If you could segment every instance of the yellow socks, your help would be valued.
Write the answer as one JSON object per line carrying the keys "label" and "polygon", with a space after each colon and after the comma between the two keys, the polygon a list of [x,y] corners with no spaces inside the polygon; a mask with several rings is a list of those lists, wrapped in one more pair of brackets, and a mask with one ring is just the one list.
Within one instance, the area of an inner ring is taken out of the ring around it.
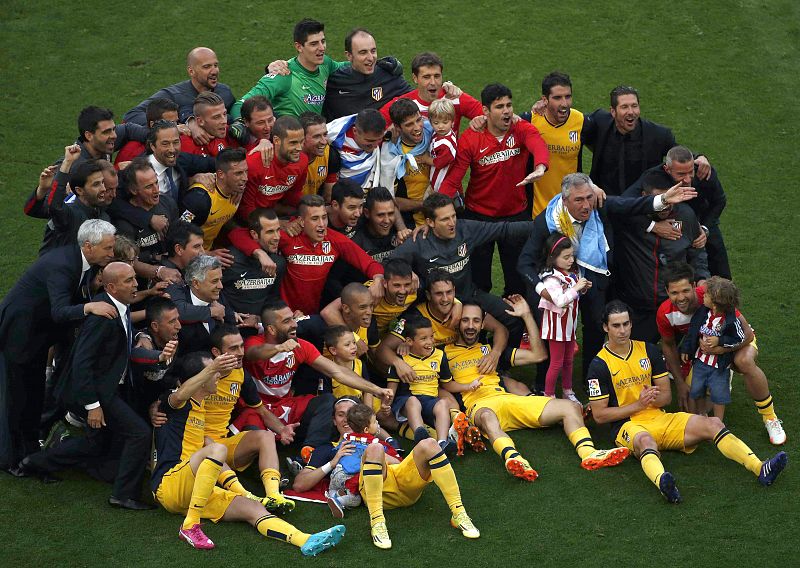
{"label": "yellow socks", "polygon": [[189,507],[183,524],[183,528],[188,529],[200,522],[202,512],[215,486],[223,464],[211,458],[205,458],[201,463],[195,475],[195,480],[192,491]]}
{"label": "yellow socks", "polygon": [[762,465],[761,461],[752,451],[747,445],[731,433],[727,428],[723,428],[714,438],[714,442],[721,453],[726,457],[742,465],[757,476],[760,474]]}
{"label": "yellow socks", "polygon": [[504,462],[512,458],[522,458],[516,449],[513,440],[509,437],[498,437],[492,444],[493,450],[502,458]]}
{"label": "yellow socks", "polygon": [[256,520],[254,524],[259,533],[267,537],[290,543],[298,547],[302,547],[308,539],[310,535],[301,531],[292,525],[273,515],[267,514]]}
{"label": "yellow socks", "polygon": [[280,493],[280,474],[278,470],[270,468],[260,471],[260,477],[264,487],[267,496],[271,496]]}
{"label": "yellow socks", "polygon": [[370,525],[373,526],[379,522],[385,522],[383,511],[383,464],[379,463],[364,461],[361,471],[366,504],[370,515]]}
{"label": "yellow socks", "polygon": [[759,401],[753,401],[756,407],[758,412],[761,415],[763,422],[778,419],[774,409],[773,400],[771,394],[766,398]]}
{"label": "yellow socks", "polygon": [[661,476],[665,471],[658,452],[652,449],[644,449],[639,457],[641,466],[645,474],[657,488],[659,486],[659,481]]}
{"label": "yellow socks", "polygon": [[568,438],[575,448],[579,456],[583,460],[595,451],[594,443],[588,430],[585,426],[579,428],[568,434]]}
{"label": "yellow socks", "polygon": [[217,481],[222,488],[237,494],[238,495],[247,496],[250,494],[243,486],[238,479],[237,474],[232,470],[227,470],[219,474]]}
{"label": "yellow socks", "polygon": [[447,504],[451,511],[453,516],[455,516],[464,510],[457,480],[451,465],[447,457],[444,452],[440,452],[428,461],[433,482],[437,485],[444,497]]}

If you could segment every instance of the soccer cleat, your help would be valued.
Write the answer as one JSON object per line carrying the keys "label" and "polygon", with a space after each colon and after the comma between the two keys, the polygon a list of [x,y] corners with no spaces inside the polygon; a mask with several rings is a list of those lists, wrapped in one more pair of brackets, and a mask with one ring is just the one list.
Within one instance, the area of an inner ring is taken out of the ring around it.
{"label": "soccer cleat", "polygon": [[773,457],[763,463],[761,470],[757,480],[764,486],[770,486],[775,480],[780,473],[786,466],[788,462],[788,455],[784,451],[779,452]]}
{"label": "soccer cleat", "polygon": [[311,535],[304,545],[300,548],[301,552],[304,556],[315,556],[327,550],[336,546],[342,539],[346,531],[346,527],[342,525],[338,525],[323,531]]}
{"label": "soccer cleat", "polygon": [[278,493],[261,498],[256,496],[256,499],[271,513],[283,515],[294,510],[295,506],[295,502],[293,500],[286,498],[282,493]]}
{"label": "soccer cleat", "polygon": [[450,522],[453,527],[461,530],[463,536],[470,539],[476,539],[480,537],[480,533],[473,523],[471,519],[465,511],[462,511],[451,518]]}
{"label": "soccer cleat", "polygon": [[570,391],[563,391],[563,398],[572,402],[583,408],[583,405],[579,399],[578,399],[573,391],[569,390]]}
{"label": "soccer cleat", "polygon": [[187,542],[191,546],[196,549],[209,550],[215,547],[214,543],[202,532],[200,523],[197,523],[188,529],[181,527],[179,531],[179,538]]}
{"label": "soccer cleat", "polygon": [[306,445],[301,448],[300,454],[302,462],[305,465],[309,463],[312,454],[315,449],[311,446]]}
{"label": "soccer cleat", "polygon": [[782,422],[776,418],[767,421],[764,423],[769,435],[770,441],[773,445],[782,445],[786,442],[787,436],[782,426]]}
{"label": "soccer cleat", "polygon": [[469,444],[471,448],[474,452],[478,453],[486,451],[486,445],[482,438],[481,432],[478,428],[474,426],[470,426],[467,430],[465,434],[465,441]]}
{"label": "soccer cleat", "polygon": [[326,495],[326,501],[329,508],[334,518],[340,519],[344,518],[344,507],[340,501],[336,492],[330,490]]}
{"label": "soccer cleat", "polygon": [[457,447],[456,443],[455,443],[448,439],[449,440],[441,440],[438,442],[440,447],[445,454],[450,458],[456,451]]}
{"label": "soccer cleat", "polygon": [[512,457],[505,461],[505,467],[510,474],[518,478],[531,482],[535,481],[538,477],[538,473],[533,469],[527,461],[520,457]]}
{"label": "soccer cleat", "polygon": [[427,428],[425,426],[421,426],[414,430],[414,441],[415,445],[424,440],[430,438]]}
{"label": "soccer cleat", "polygon": [[659,480],[659,490],[669,503],[674,504],[680,503],[682,499],[676,485],[674,476],[668,472],[661,473]]}
{"label": "soccer cleat", "polygon": [[392,545],[385,522],[379,522],[371,527],[371,533],[374,545],[379,548],[384,549],[390,549]]}
{"label": "soccer cleat", "polygon": [[629,454],[629,449],[622,447],[609,450],[596,450],[582,460],[581,467],[587,470],[594,470],[605,467],[609,467],[618,465],[627,458]]}
{"label": "soccer cleat", "polygon": [[289,471],[292,476],[297,476],[304,467],[304,465],[301,460],[303,459],[298,456],[293,457],[287,457],[286,460]]}

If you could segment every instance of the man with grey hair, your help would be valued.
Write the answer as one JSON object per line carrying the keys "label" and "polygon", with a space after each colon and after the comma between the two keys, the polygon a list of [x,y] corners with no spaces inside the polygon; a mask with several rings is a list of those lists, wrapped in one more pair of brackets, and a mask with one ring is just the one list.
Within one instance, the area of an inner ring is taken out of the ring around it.
{"label": "man with grey hair", "polygon": [[[672,204],[692,199],[696,194],[693,188],[677,184],[661,195],[630,198],[609,196],[601,207],[597,207],[594,185],[588,175],[581,173],[573,173],[564,177],[561,186],[561,194],[554,197],[549,203],[546,209],[535,218],[533,230],[519,257],[517,268],[525,283],[529,305],[538,305],[541,288],[539,275],[544,266],[544,244],[550,233],[559,232],[572,240],[577,265],[582,276],[592,282],[591,288],[581,299],[580,306],[583,329],[583,353],[598,353],[602,345],[604,336],[602,326],[602,311],[606,303],[613,263],[613,233],[609,216],[621,217],[648,214],[666,209]],[[585,374],[592,357],[584,357],[583,366]],[[543,376],[539,373],[537,388]]]}
{"label": "man with grey hair", "polygon": [[106,303],[92,301],[93,292],[90,287],[98,267],[104,266],[112,260],[116,228],[105,220],[92,219],[84,222],[78,230],[77,243],[53,249],[42,255],[21,277],[0,304],[0,393],[8,393],[0,402],[0,467],[13,468],[25,454],[38,450],[39,426],[45,391],[45,371],[49,347],[65,342],[71,329],[82,323],[87,313],[109,318],[116,318],[116,311]]}

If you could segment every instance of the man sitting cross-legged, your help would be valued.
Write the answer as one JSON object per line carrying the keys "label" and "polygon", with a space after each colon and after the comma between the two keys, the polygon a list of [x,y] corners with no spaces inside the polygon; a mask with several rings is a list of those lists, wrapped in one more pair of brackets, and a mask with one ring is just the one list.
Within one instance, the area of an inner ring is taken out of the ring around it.
{"label": "man sitting cross-legged", "polygon": [[[506,392],[500,385],[500,379],[496,372],[481,374],[479,365],[491,346],[479,343],[479,335],[483,325],[484,311],[474,302],[468,300],[463,302],[457,341],[445,348],[453,378],[458,383],[469,384],[479,377],[481,384],[476,390],[463,392],[462,397],[469,421],[487,437],[495,452],[503,458],[508,473],[527,481],[534,481],[539,475],[516,449],[513,441],[506,432],[526,428],[542,428],[563,422],[564,431],[580,457],[582,468],[591,470],[618,464],[628,456],[628,449],[596,450],[592,438],[584,424],[580,408],[571,401],[540,396],[521,396]],[[515,366],[538,363],[546,358],[544,346],[527,302],[519,295],[512,295],[506,302],[509,306],[508,313],[523,320],[531,342],[531,350],[511,348],[505,351],[502,356],[508,366]],[[460,439],[468,432],[468,422],[455,420]]]}
{"label": "man sitting cross-legged", "polygon": [[225,446],[205,438],[205,397],[215,395],[220,374],[232,372],[237,367],[237,356],[225,353],[212,361],[209,353],[196,352],[186,356],[183,362],[183,375],[186,379],[179,388],[164,395],[161,400],[161,408],[169,415],[166,424],[156,429],[155,442],[158,458],[151,480],[151,487],[157,500],[167,511],[186,515],[178,536],[195,548],[206,549],[214,548],[214,543],[201,531],[200,518],[208,518],[214,521],[245,521],[251,524],[263,535],[299,546],[304,555],[313,556],[336,545],[345,534],[345,527],[340,525],[312,535],[307,534],[269,513],[261,503],[216,485],[230,483],[235,474],[224,462],[229,451]]}

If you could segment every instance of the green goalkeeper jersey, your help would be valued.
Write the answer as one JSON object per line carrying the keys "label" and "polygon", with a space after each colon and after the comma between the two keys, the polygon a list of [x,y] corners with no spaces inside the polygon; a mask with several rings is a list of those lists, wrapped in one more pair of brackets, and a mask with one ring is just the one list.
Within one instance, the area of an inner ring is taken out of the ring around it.
{"label": "green goalkeeper jersey", "polygon": [[298,116],[304,112],[310,111],[320,115],[325,100],[326,86],[328,78],[333,72],[349,62],[336,62],[326,55],[321,65],[313,72],[309,71],[298,62],[296,57],[288,61],[290,75],[279,75],[270,73],[262,77],[255,86],[233,105],[231,113],[234,118],[239,118],[242,104],[248,98],[259,95],[267,97],[271,101],[276,116],[289,115]]}

